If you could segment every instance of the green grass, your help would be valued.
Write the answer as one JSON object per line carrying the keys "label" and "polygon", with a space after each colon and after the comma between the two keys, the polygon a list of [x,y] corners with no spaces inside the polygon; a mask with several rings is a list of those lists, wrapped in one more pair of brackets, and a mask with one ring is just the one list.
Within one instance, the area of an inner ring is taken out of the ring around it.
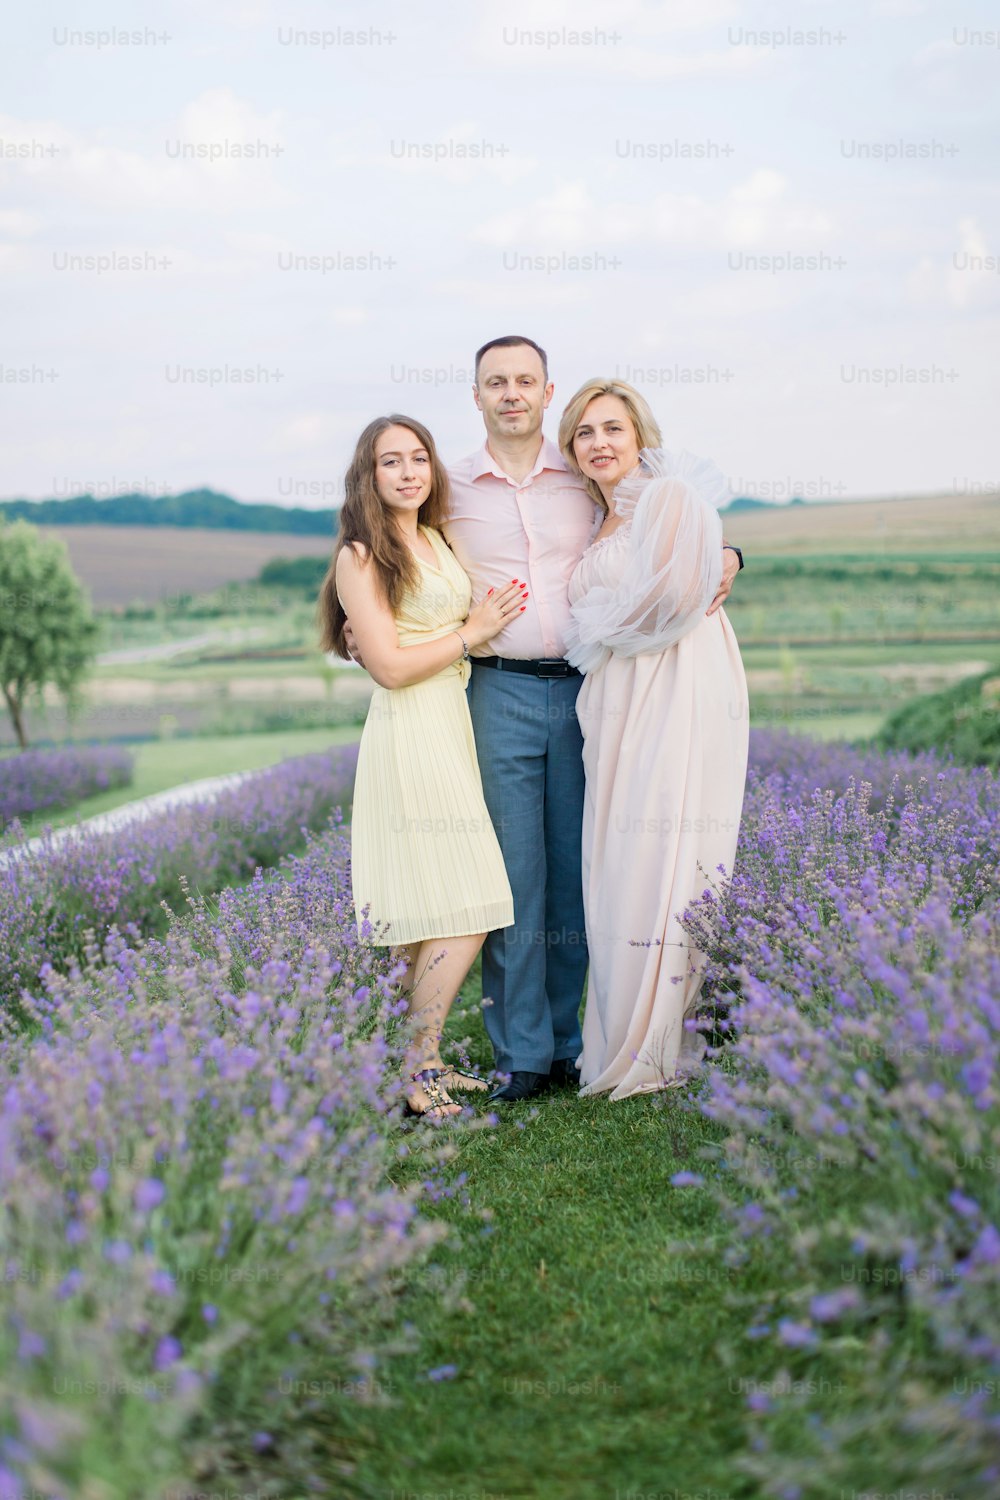
{"label": "green grass", "polygon": [[135,759],[135,778],[130,786],[101,793],[60,812],[34,818],[25,824],[27,834],[37,833],[48,821],[54,827],[61,827],[185,783],[217,775],[260,769],[293,757],[322,750],[333,745],[353,742],[360,737],[360,729],[354,726],[273,733],[184,738],[144,742],[132,748]]}
{"label": "green grass", "polygon": [[793,732],[823,741],[833,740],[866,741],[880,729],[884,718],[882,713],[862,709],[852,712],[825,711],[821,706],[795,707],[784,709],[780,704],[764,703],[756,706],[752,716],[752,727],[771,729],[786,728]]}
{"label": "green grass", "polygon": [[992,638],[979,643],[955,642],[898,643],[872,641],[829,644],[814,643],[786,648],[740,640],[741,653],[747,668],[780,668],[784,651],[790,649],[795,661],[820,674],[857,669],[864,671],[881,666],[908,665],[915,670],[925,665],[946,666],[980,657],[991,659],[996,653]]}
{"label": "green grass", "polygon": [[[739,1468],[748,1380],[767,1377],[760,1346],[745,1335],[755,1304],[782,1283],[783,1267],[759,1255],[741,1269],[726,1263],[733,1236],[705,1191],[671,1187],[673,1172],[700,1167],[699,1150],[720,1135],[673,1093],[613,1103],[564,1091],[504,1109],[498,1128],[456,1133],[456,1156],[434,1190],[449,1182],[456,1192],[429,1209],[453,1228],[451,1240],[402,1292],[399,1313],[422,1333],[420,1351],[394,1360],[384,1391],[388,1402],[370,1415],[358,1475],[373,1496],[407,1492],[569,1500],[627,1493],[712,1492],[736,1500],[759,1493]],[[473,1032],[472,1054],[486,1067],[489,1049],[474,1000],[479,979],[468,982],[447,1029],[453,1037]],[[454,1379],[430,1380],[428,1372],[455,1365]],[[404,1159],[399,1180],[414,1180]],[[451,1300],[441,1290],[449,1281],[457,1285]]]}
{"label": "green grass", "polygon": [[234,646],[229,649],[234,657],[242,650],[248,654],[238,660],[213,661],[210,653],[222,651],[222,645],[204,649],[207,660],[202,659],[202,651],[195,651],[163,661],[110,664],[99,666],[93,674],[95,679],[121,680],[139,677],[160,682],[183,682],[198,681],[221,682],[235,678],[281,678],[288,675],[324,677],[337,671],[329,667],[321,653],[313,652],[296,659],[271,659],[252,656],[252,652],[294,645],[292,641],[278,638],[268,642],[253,642],[244,647]]}

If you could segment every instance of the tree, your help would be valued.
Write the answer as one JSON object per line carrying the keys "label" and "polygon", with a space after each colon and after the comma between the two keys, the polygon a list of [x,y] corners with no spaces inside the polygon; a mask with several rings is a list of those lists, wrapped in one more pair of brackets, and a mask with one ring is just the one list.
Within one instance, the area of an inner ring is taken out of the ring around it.
{"label": "tree", "polygon": [[37,528],[22,520],[9,524],[0,517],[0,683],[21,749],[28,747],[23,712],[29,695],[41,703],[44,686],[52,682],[65,697],[70,710],[78,703],[80,683],[94,658],[98,631],[85,590],[72,569],[64,543],[41,534]]}

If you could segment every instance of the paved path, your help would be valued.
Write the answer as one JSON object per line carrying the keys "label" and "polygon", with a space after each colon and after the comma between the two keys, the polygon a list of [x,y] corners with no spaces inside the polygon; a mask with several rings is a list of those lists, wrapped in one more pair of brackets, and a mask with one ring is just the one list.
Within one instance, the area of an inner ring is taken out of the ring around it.
{"label": "paved path", "polygon": [[211,800],[225,789],[236,786],[258,772],[244,771],[206,778],[180,785],[149,796],[126,803],[108,811],[55,831],[47,838],[33,838],[0,853],[0,869],[7,867],[14,859],[31,856],[42,851],[49,851],[83,834],[109,832],[135,822],[141,822],[166,809],[203,799]]}
{"label": "paved path", "polygon": [[96,658],[96,665],[114,665],[135,664],[167,659],[193,649],[197,649],[220,641],[224,638],[215,634],[204,634],[199,636],[193,636],[181,641],[161,643],[154,645],[115,649],[101,653]]}
{"label": "paved path", "polygon": [[97,665],[125,665],[164,660],[211,645],[242,645],[259,643],[269,634],[270,626],[250,626],[234,630],[216,631],[151,645],[118,648],[98,654]]}

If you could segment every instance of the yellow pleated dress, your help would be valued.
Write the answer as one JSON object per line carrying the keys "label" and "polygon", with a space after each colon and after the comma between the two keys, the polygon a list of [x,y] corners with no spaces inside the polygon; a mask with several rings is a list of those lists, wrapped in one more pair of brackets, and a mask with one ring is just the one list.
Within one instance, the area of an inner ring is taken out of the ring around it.
{"label": "yellow pleated dress", "polygon": [[[360,745],[352,815],[352,883],[359,934],[385,945],[481,933],[514,925],[513,898],[496,835],[484,801],[472,725],[465,692],[470,664],[460,659],[431,678],[403,688],[387,689],[375,685]],[[438,640],[463,624],[471,602],[471,582],[437,530],[420,527],[435,553],[435,567],[418,558],[420,582],[405,595],[395,619],[401,646]]]}

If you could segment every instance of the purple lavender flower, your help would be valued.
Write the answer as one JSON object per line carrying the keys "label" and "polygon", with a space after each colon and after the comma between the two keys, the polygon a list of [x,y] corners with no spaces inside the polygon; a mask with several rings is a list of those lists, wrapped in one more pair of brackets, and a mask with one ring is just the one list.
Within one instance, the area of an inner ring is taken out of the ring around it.
{"label": "purple lavender flower", "polygon": [[181,1358],[183,1350],[180,1342],[173,1336],[168,1335],[161,1338],[158,1343],[155,1352],[153,1362],[154,1369],[161,1371],[167,1368]]}
{"label": "purple lavender flower", "polygon": [[810,1314],[818,1322],[833,1322],[859,1307],[861,1302],[860,1293],[854,1288],[845,1288],[839,1291],[815,1296],[810,1303]]}
{"label": "purple lavender flower", "polygon": [[165,1196],[165,1186],[159,1179],[151,1178],[144,1178],[136,1186],[133,1197],[135,1207],[141,1212],[147,1212],[157,1207],[163,1200]]}
{"label": "purple lavender flower", "polygon": [[810,1327],[786,1318],[779,1321],[777,1333],[780,1342],[789,1348],[804,1348],[811,1347],[816,1341],[815,1333]]}

